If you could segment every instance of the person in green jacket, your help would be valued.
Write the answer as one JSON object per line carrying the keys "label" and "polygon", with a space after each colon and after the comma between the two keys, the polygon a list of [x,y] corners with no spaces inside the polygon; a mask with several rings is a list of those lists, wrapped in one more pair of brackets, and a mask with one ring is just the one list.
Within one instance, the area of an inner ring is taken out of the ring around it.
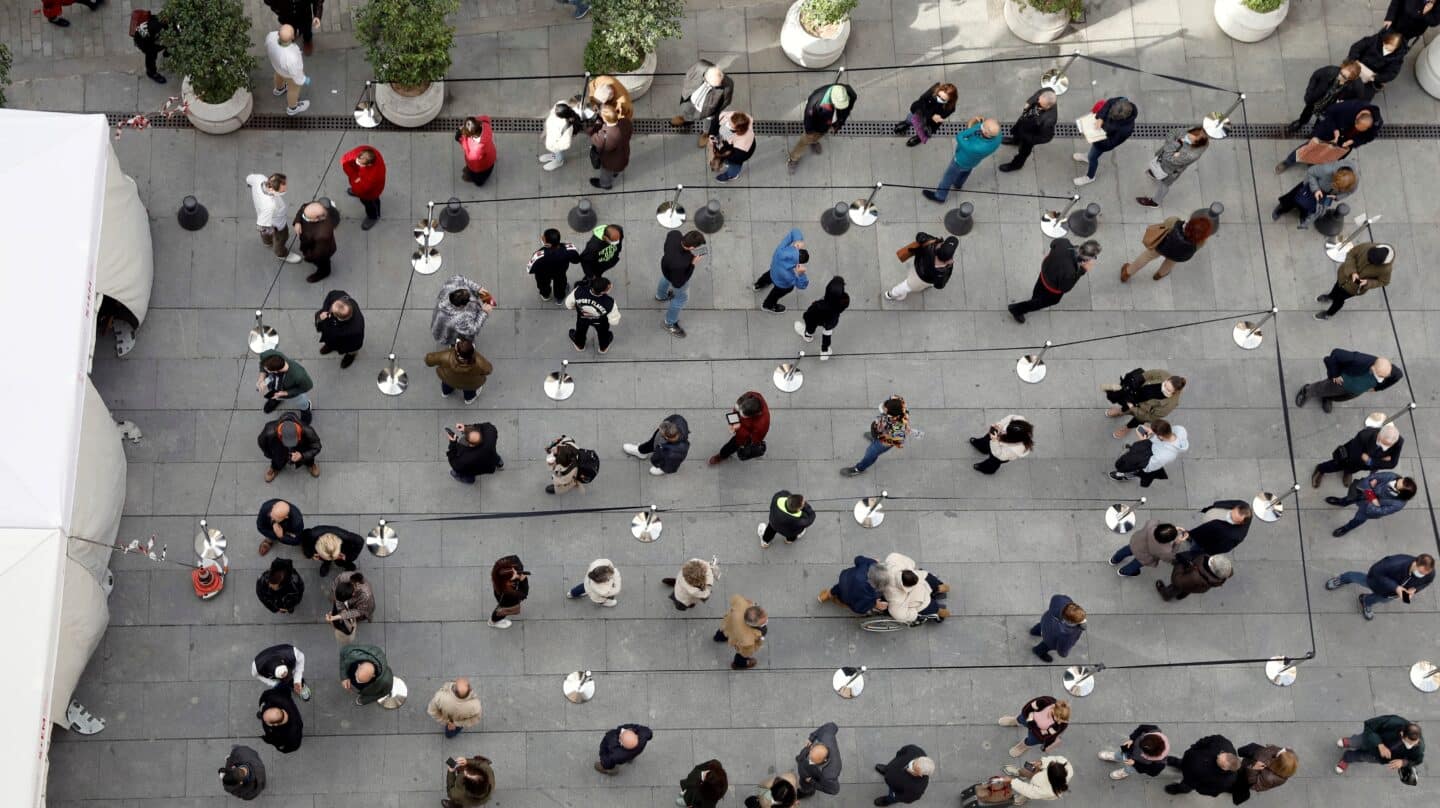
{"label": "person in green jacket", "polygon": [[1329,304],[1329,309],[1313,314],[1315,320],[1326,320],[1338,312],[1349,298],[1362,295],[1374,289],[1386,287],[1390,282],[1395,254],[1394,248],[1386,244],[1366,243],[1354,245],[1341,265],[1337,268],[1337,279],[1329,292],[1318,296],[1315,301]]}
{"label": "person in green jacket", "polygon": [[1424,744],[1420,726],[1398,715],[1389,714],[1375,717],[1365,721],[1361,733],[1337,740],[1337,746],[1345,751],[1335,766],[1336,774],[1344,774],[1351,762],[1379,763],[1395,771],[1407,765],[1414,766],[1423,762]]}
{"label": "person in green jacket", "polygon": [[307,393],[313,388],[313,382],[303,366],[289,359],[280,351],[268,350],[259,354],[260,374],[255,387],[266,400],[262,410],[266,413],[271,413],[285,403],[301,410],[302,423],[310,424],[312,419],[312,405]]}
{"label": "person in green jacket", "polygon": [[393,686],[394,676],[382,649],[376,646],[351,643],[342,647],[339,652],[339,669],[342,687],[356,694],[356,704],[361,706],[373,703],[390,694]]}
{"label": "person in green jacket", "polygon": [[446,772],[446,786],[447,798],[442,801],[442,808],[468,808],[487,804],[494,789],[495,777],[491,761],[483,756],[476,755],[466,758],[456,758]]}

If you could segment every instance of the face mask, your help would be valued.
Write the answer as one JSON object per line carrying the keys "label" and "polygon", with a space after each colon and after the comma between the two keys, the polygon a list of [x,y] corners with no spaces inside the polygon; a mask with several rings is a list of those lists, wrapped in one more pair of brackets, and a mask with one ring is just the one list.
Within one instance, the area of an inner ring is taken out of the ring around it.
{"label": "face mask", "polygon": [[1187,145],[1194,146],[1194,139],[1191,135],[1187,135],[1183,137],[1183,142]]}
{"label": "face mask", "polygon": [[1382,53],[1386,55],[1392,54],[1396,49],[1395,47],[1387,46],[1382,46]]}

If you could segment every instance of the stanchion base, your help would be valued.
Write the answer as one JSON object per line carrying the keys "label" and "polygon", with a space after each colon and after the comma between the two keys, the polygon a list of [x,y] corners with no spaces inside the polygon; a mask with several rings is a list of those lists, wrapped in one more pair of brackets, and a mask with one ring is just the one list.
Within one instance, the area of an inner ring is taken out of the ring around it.
{"label": "stanchion base", "polygon": [[1327,241],[1326,246],[1326,255],[1333,261],[1337,263],[1343,263],[1354,245],[1353,242],[1347,242],[1339,243]]}
{"label": "stanchion base", "polygon": [[415,272],[422,275],[431,275],[438,271],[442,264],[442,258],[437,249],[429,248],[413,253],[411,263]]}
{"label": "stanchion base", "polygon": [[1269,492],[1261,492],[1252,499],[1252,511],[1255,516],[1266,522],[1275,522],[1284,514],[1284,504],[1277,495]]}
{"label": "stanchion base", "polygon": [[1071,666],[1066,668],[1062,676],[1062,685],[1069,694],[1076,697],[1086,697],[1092,693],[1096,685],[1095,672],[1087,666]]}
{"label": "stanchion base", "polygon": [[1022,381],[1033,384],[1043,381],[1047,373],[1045,362],[1037,359],[1037,355],[1027,355],[1017,360],[1016,370],[1017,374]]}
{"label": "stanchion base", "polygon": [[208,526],[204,529],[197,531],[194,540],[194,547],[197,557],[203,560],[214,560],[222,557],[227,546],[227,540],[223,533],[217,529]]}
{"label": "stanchion base", "polygon": [[801,388],[804,379],[803,372],[793,363],[782,363],[775,370],[773,374],[774,385],[783,392],[792,393]]}
{"label": "stanchion base", "polygon": [[1412,685],[1422,692],[1430,693],[1440,689],[1440,668],[1428,660],[1421,660],[1412,665],[1409,675]]}
{"label": "stanchion base", "polygon": [[852,223],[862,227],[873,225],[878,219],[879,212],[877,206],[873,204],[868,204],[862,199],[851,203],[848,215]]}
{"label": "stanchion base", "polygon": [[568,373],[552,372],[547,375],[543,385],[545,394],[552,400],[561,401],[566,400],[572,396],[575,390],[575,384],[572,376]]}
{"label": "stanchion base", "polygon": [[1265,665],[1266,678],[1273,684],[1280,687],[1287,687],[1293,685],[1296,680],[1298,668],[1293,660],[1288,663],[1284,657],[1272,657]]}
{"label": "stanchion base", "polygon": [[356,107],[353,113],[354,120],[358,126],[369,129],[378,127],[384,119],[373,102],[360,102]]}
{"label": "stanchion base", "polygon": [[563,682],[562,690],[565,698],[572,703],[579,704],[590,701],[595,695],[596,685],[593,677],[586,677],[584,672],[580,671],[568,673]]}
{"label": "stanchion base", "polygon": [[433,247],[441,243],[445,236],[445,231],[438,229],[438,222],[428,227],[418,227],[413,229],[412,232],[418,245],[422,247]]}
{"label": "stanchion base", "polygon": [[267,325],[251,329],[248,336],[248,345],[251,352],[258,354],[275,348],[279,342],[278,332],[272,326]]}
{"label": "stanchion base", "polygon": [[388,524],[383,526],[378,525],[369,532],[366,539],[366,546],[370,553],[377,557],[387,557],[395,552],[398,547],[398,535]]}
{"label": "stanchion base", "polygon": [[1247,321],[1238,321],[1232,330],[1232,338],[1238,347],[1247,350],[1253,350],[1259,347],[1263,341],[1263,331],[1257,329],[1254,324]]}
{"label": "stanchion base", "polygon": [[1228,132],[1225,124],[1230,123],[1228,118],[1221,117],[1218,113],[1211,113],[1205,117],[1202,123],[1202,127],[1210,139],[1219,140],[1228,137]]}
{"label": "stanchion base", "polygon": [[1122,504],[1114,504],[1107,508],[1105,515],[1105,520],[1107,527],[1117,534],[1125,534],[1133,530],[1138,521],[1137,516],[1134,509]]}
{"label": "stanchion base", "polygon": [[885,515],[883,509],[883,497],[865,497],[858,501],[853,508],[853,515],[856,522],[865,528],[873,528],[878,526],[884,521]]}
{"label": "stanchion base", "polygon": [[405,704],[408,697],[408,687],[404,681],[396,675],[393,679],[392,689],[389,694],[379,699],[377,702],[383,709],[392,710],[398,709]]}
{"label": "stanchion base", "polygon": [[1053,68],[1043,73],[1040,82],[1040,88],[1052,90],[1058,96],[1063,95],[1068,89],[1070,81],[1069,77],[1061,72],[1060,68]]}
{"label": "stanchion base", "polygon": [[668,229],[676,229],[683,225],[687,219],[686,212],[684,206],[673,202],[664,202],[657,208],[656,217],[658,224]]}
{"label": "stanchion base", "polygon": [[1042,232],[1047,236],[1053,238],[1059,238],[1064,237],[1069,233],[1065,221],[1053,212],[1048,212],[1042,216],[1041,223]]}
{"label": "stanchion base", "polygon": [[630,529],[633,538],[643,543],[651,543],[657,541],[661,536],[663,529],[662,521],[659,516],[647,510],[637,513],[632,519]]}
{"label": "stanchion base", "polygon": [[857,668],[849,668],[841,667],[835,671],[832,677],[832,688],[841,698],[849,700],[859,697],[865,688],[865,674],[859,672]]}
{"label": "stanchion base", "polygon": [[392,370],[388,367],[381,370],[377,377],[377,387],[382,394],[389,396],[398,396],[405,392],[408,385],[408,375],[404,369],[396,367],[392,375]]}

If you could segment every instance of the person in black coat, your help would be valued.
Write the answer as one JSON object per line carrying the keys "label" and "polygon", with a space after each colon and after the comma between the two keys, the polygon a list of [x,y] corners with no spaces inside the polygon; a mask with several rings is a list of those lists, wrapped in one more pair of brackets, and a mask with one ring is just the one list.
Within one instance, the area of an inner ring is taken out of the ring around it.
{"label": "person in black coat", "polygon": [[1193,791],[1206,796],[1215,797],[1232,792],[1241,767],[1241,761],[1232,743],[1222,735],[1211,735],[1198,740],[1185,753],[1182,759],[1173,757],[1167,758],[1167,764],[1182,771],[1182,781],[1165,786],[1165,791],[1173,796]]}
{"label": "person in black coat", "polygon": [[342,353],[341,369],[351,367],[356,355],[363,345],[365,326],[364,317],[357,303],[344,290],[333,290],[326,295],[322,307],[314,316],[314,323],[321,345],[319,353],[323,355],[335,352]]}
{"label": "person in black coat", "polygon": [[541,299],[562,305],[569,287],[566,275],[570,265],[581,263],[581,254],[573,244],[563,241],[561,232],[554,228],[547,228],[542,235],[542,247],[534,252],[527,266],[527,272],[533,276]]}
{"label": "person in black coat", "polygon": [[1398,32],[1405,39],[1407,47],[1424,34],[1428,28],[1440,25],[1440,5],[1434,0],[1391,0],[1381,30]]}
{"label": "person in black coat", "polygon": [[915,101],[909,106],[909,116],[895,125],[894,134],[899,135],[909,131],[913,133],[906,143],[907,148],[927,142],[938,130],[945,120],[953,114],[958,96],[958,89],[952,83],[934,83]]}
{"label": "person in black coat", "polygon": [[293,613],[303,599],[305,586],[303,580],[295,570],[293,564],[289,559],[277,557],[273,559],[269,568],[261,573],[256,582],[256,597],[272,613],[288,614]]}
{"label": "person in black coat", "polygon": [[166,77],[158,72],[157,63],[159,55],[168,53],[161,40],[169,25],[162,12],[150,13],[149,18],[139,23],[132,34],[133,45],[145,55],[145,67],[147,77],[159,84],[167,83]]}
{"label": "person in black coat", "polygon": [[303,40],[303,53],[308,56],[313,50],[313,28],[318,25],[323,14],[324,0],[265,0],[265,4],[275,12],[280,25],[292,25]]}
{"label": "person in black coat", "polygon": [[1188,532],[1190,548],[1176,555],[1175,563],[1185,563],[1198,556],[1205,555],[1211,556],[1229,553],[1246,539],[1252,521],[1253,513],[1250,505],[1242,500],[1219,500],[1202,509],[1199,513],[1210,518]]}
{"label": "person in black coat", "polygon": [[1215,231],[1215,222],[1209,216],[1207,211],[1200,211],[1187,220],[1183,220],[1178,217],[1171,217],[1160,224],[1168,225],[1159,241],[1153,244],[1142,243],[1143,250],[1135,259],[1122,265],[1120,273],[1120,282],[1125,283],[1156,257],[1163,258],[1161,265],[1152,276],[1152,280],[1160,280],[1169,275],[1175,264],[1189,262]]}
{"label": "person in black coat", "polygon": [[614,775],[618,766],[631,762],[641,754],[653,735],[650,728],[637,724],[624,724],[610,730],[603,736],[599,752],[599,758],[594,765],[595,770],[603,774]]}
{"label": "person in black coat", "polygon": [[234,745],[226,758],[223,766],[218,770],[223,790],[233,796],[246,801],[254,800],[264,791],[266,784],[266,771],[259,754],[248,746]]}
{"label": "person in black coat", "polygon": [[1023,167],[1035,146],[1053,141],[1058,115],[1057,97],[1053,90],[1043,89],[1033,94],[1027,101],[1020,115],[1010,128],[1010,134],[1001,141],[1005,145],[1014,145],[1018,147],[1016,155],[1008,162],[997,167],[1000,172],[1011,172]]}
{"label": "person in black coat", "polygon": [[1292,135],[1311,125],[1314,115],[1322,115],[1335,103],[1353,100],[1369,101],[1374,94],[1374,88],[1360,80],[1360,64],[1352,60],[1347,60],[1341,64],[1322,67],[1313,72],[1308,82],[1303,98],[1305,105],[1296,119],[1288,125],[1286,131]]}
{"label": "person in black coat", "polygon": [[1087,165],[1086,175],[1074,179],[1075,186],[1082,186],[1094,181],[1100,157],[1123,144],[1132,135],[1138,111],[1134,103],[1121,95],[1097,103],[1093,113],[1100,122],[1106,137],[1091,144],[1088,153],[1076,153],[1072,155],[1074,160]]}
{"label": "person in black coat", "polygon": [[450,474],[454,479],[467,484],[474,484],[477,475],[491,474],[504,468],[504,463],[498,452],[498,432],[492,423],[484,422],[473,425],[456,424],[456,430],[448,435],[447,459],[451,467]]}
{"label": "person in black coat", "polygon": [[1032,290],[1032,297],[1027,301],[1009,304],[1008,311],[1015,321],[1023,324],[1027,313],[1056,305],[1092,268],[1102,249],[1097,241],[1088,240],[1078,247],[1063,237],[1052,241],[1048,252],[1042,263],[1041,270]]}
{"label": "person in black coat", "polygon": [[1347,59],[1358,61],[1362,66],[1361,78],[1377,92],[1397,77],[1403,67],[1409,48],[1402,33],[1397,30],[1381,30],[1375,34],[1358,40],[1351,45],[1347,54]]}
{"label": "person in black coat", "polygon": [[576,316],[575,327],[569,330],[567,335],[574,349],[583,353],[587,344],[589,331],[592,327],[596,333],[597,347],[600,353],[607,353],[615,337],[611,327],[619,322],[620,315],[614,299],[609,293],[613,287],[611,281],[603,276],[588,277],[573,286],[566,300],[566,308],[575,310]]}
{"label": "person in black coat", "polygon": [[816,89],[808,97],[804,110],[803,133],[788,155],[787,172],[794,175],[800,160],[808,150],[818,155],[822,152],[821,141],[825,134],[837,132],[842,128],[850,115],[858,98],[852,86],[844,84],[829,84]]}
{"label": "person in black coat", "polygon": [[1323,359],[1326,378],[1320,381],[1303,385],[1296,394],[1295,405],[1302,408],[1311,396],[1320,399],[1322,410],[1327,413],[1331,412],[1333,401],[1348,401],[1370,391],[1380,392],[1395,384],[1404,377],[1404,373],[1388,359],[1360,352],[1336,348]]}
{"label": "person in black coat", "polygon": [[682,338],[687,334],[679,324],[680,313],[688,299],[688,285],[702,257],[708,253],[705,236],[698,230],[692,230],[682,235],[678,229],[669,231],[664,242],[661,264],[661,277],[655,293],[655,299],[662,302],[669,301],[663,323],[664,327],[671,335]]}
{"label": "person in black coat", "polygon": [[888,764],[876,764],[875,770],[882,775],[888,793],[874,800],[874,805],[883,806],[898,803],[909,804],[919,801],[924,794],[935,768],[933,760],[927,756],[923,749],[910,743],[900,748]]}
{"label": "person in black coat", "polygon": [[912,266],[905,278],[883,294],[884,300],[899,301],[906,299],[911,292],[922,292],[931,287],[942,289],[947,285],[953,272],[955,256],[958,246],[958,239],[953,235],[942,240],[922,231],[915,234]]}
{"label": "person in black coat", "polygon": [[802,316],[802,320],[794,324],[795,332],[807,343],[813,341],[816,330],[822,333],[820,361],[827,361],[831,355],[832,336],[838,325],[840,315],[850,306],[850,298],[845,288],[845,279],[840,276],[835,276],[827,283],[822,298],[811,303]]}
{"label": "person in black coat", "polygon": [[[365,539],[358,534],[332,525],[322,525],[309,528],[302,534],[301,551],[305,557],[320,562],[319,574],[322,578],[328,575],[332,563],[347,571],[355,570],[357,561],[365,547]],[[338,549],[334,540],[325,538],[333,535],[338,541]],[[327,554],[336,557],[326,558]]]}
{"label": "person in black coat", "polygon": [[777,534],[783,536],[787,544],[791,544],[801,537],[816,518],[815,511],[802,494],[795,494],[783,489],[772,496],[767,521],[759,524],[757,530],[762,548],[768,548]]}
{"label": "person in black coat", "polygon": [[256,526],[262,540],[258,551],[261,556],[266,555],[276,542],[297,547],[300,543],[300,536],[304,529],[303,515],[298,507],[283,499],[273,498],[262,503],[257,515]]}
{"label": "person in black coat", "polygon": [[302,424],[299,413],[291,411],[285,413],[278,419],[266,423],[257,437],[257,445],[271,464],[264,474],[265,483],[271,483],[288,462],[297,468],[307,467],[312,477],[318,477],[320,473],[315,459],[322,447],[318,434],[311,425]]}
{"label": "person in black coat", "polygon": [[1348,441],[1336,447],[1332,454],[1332,459],[1316,465],[1311,477],[1312,487],[1317,489],[1321,486],[1325,474],[1338,472],[1343,473],[1342,483],[1347,487],[1351,484],[1356,473],[1395,469],[1405,442],[1393,422],[1381,427],[1364,427]]}
{"label": "person in black coat", "polygon": [[1354,149],[1369,143],[1376,138],[1384,123],[1378,105],[1358,99],[1334,104],[1317,121],[1308,141],[1290,152],[1275,168],[1277,175],[1298,163],[1298,151],[1304,147],[1323,143],[1337,146],[1345,150],[1334,159],[1343,159],[1351,154]]}
{"label": "person in black coat", "polygon": [[303,721],[292,695],[292,688],[286,683],[263,692],[259,699],[259,708],[255,716],[262,722],[262,740],[276,748],[280,753],[289,753],[300,749],[303,737]]}
{"label": "person in black coat", "polygon": [[601,275],[618,264],[623,247],[624,232],[622,227],[616,223],[596,227],[580,256],[580,261],[585,279],[590,279]]}
{"label": "person in black coat", "polygon": [[1359,584],[1369,589],[1371,593],[1358,596],[1363,618],[1373,620],[1373,606],[1400,597],[1407,603],[1434,581],[1436,559],[1428,553],[1415,556],[1404,554],[1395,554],[1383,558],[1372,565],[1366,572],[1350,571],[1341,573],[1327,580],[1325,588],[1332,591],[1350,584]]}

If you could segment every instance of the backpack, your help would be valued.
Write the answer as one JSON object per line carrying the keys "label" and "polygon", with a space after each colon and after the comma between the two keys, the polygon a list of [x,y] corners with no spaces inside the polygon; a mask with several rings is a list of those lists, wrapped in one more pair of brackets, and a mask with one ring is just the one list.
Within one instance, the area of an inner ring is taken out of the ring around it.
{"label": "backpack", "polygon": [[592,482],[598,475],[600,464],[600,458],[593,449],[578,449],[578,459],[576,469],[576,478],[579,483],[586,484]]}
{"label": "backpack", "polygon": [[134,9],[131,14],[128,28],[129,36],[134,37],[141,26],[152,20],[152,15],[150,11],[143,9]]}

